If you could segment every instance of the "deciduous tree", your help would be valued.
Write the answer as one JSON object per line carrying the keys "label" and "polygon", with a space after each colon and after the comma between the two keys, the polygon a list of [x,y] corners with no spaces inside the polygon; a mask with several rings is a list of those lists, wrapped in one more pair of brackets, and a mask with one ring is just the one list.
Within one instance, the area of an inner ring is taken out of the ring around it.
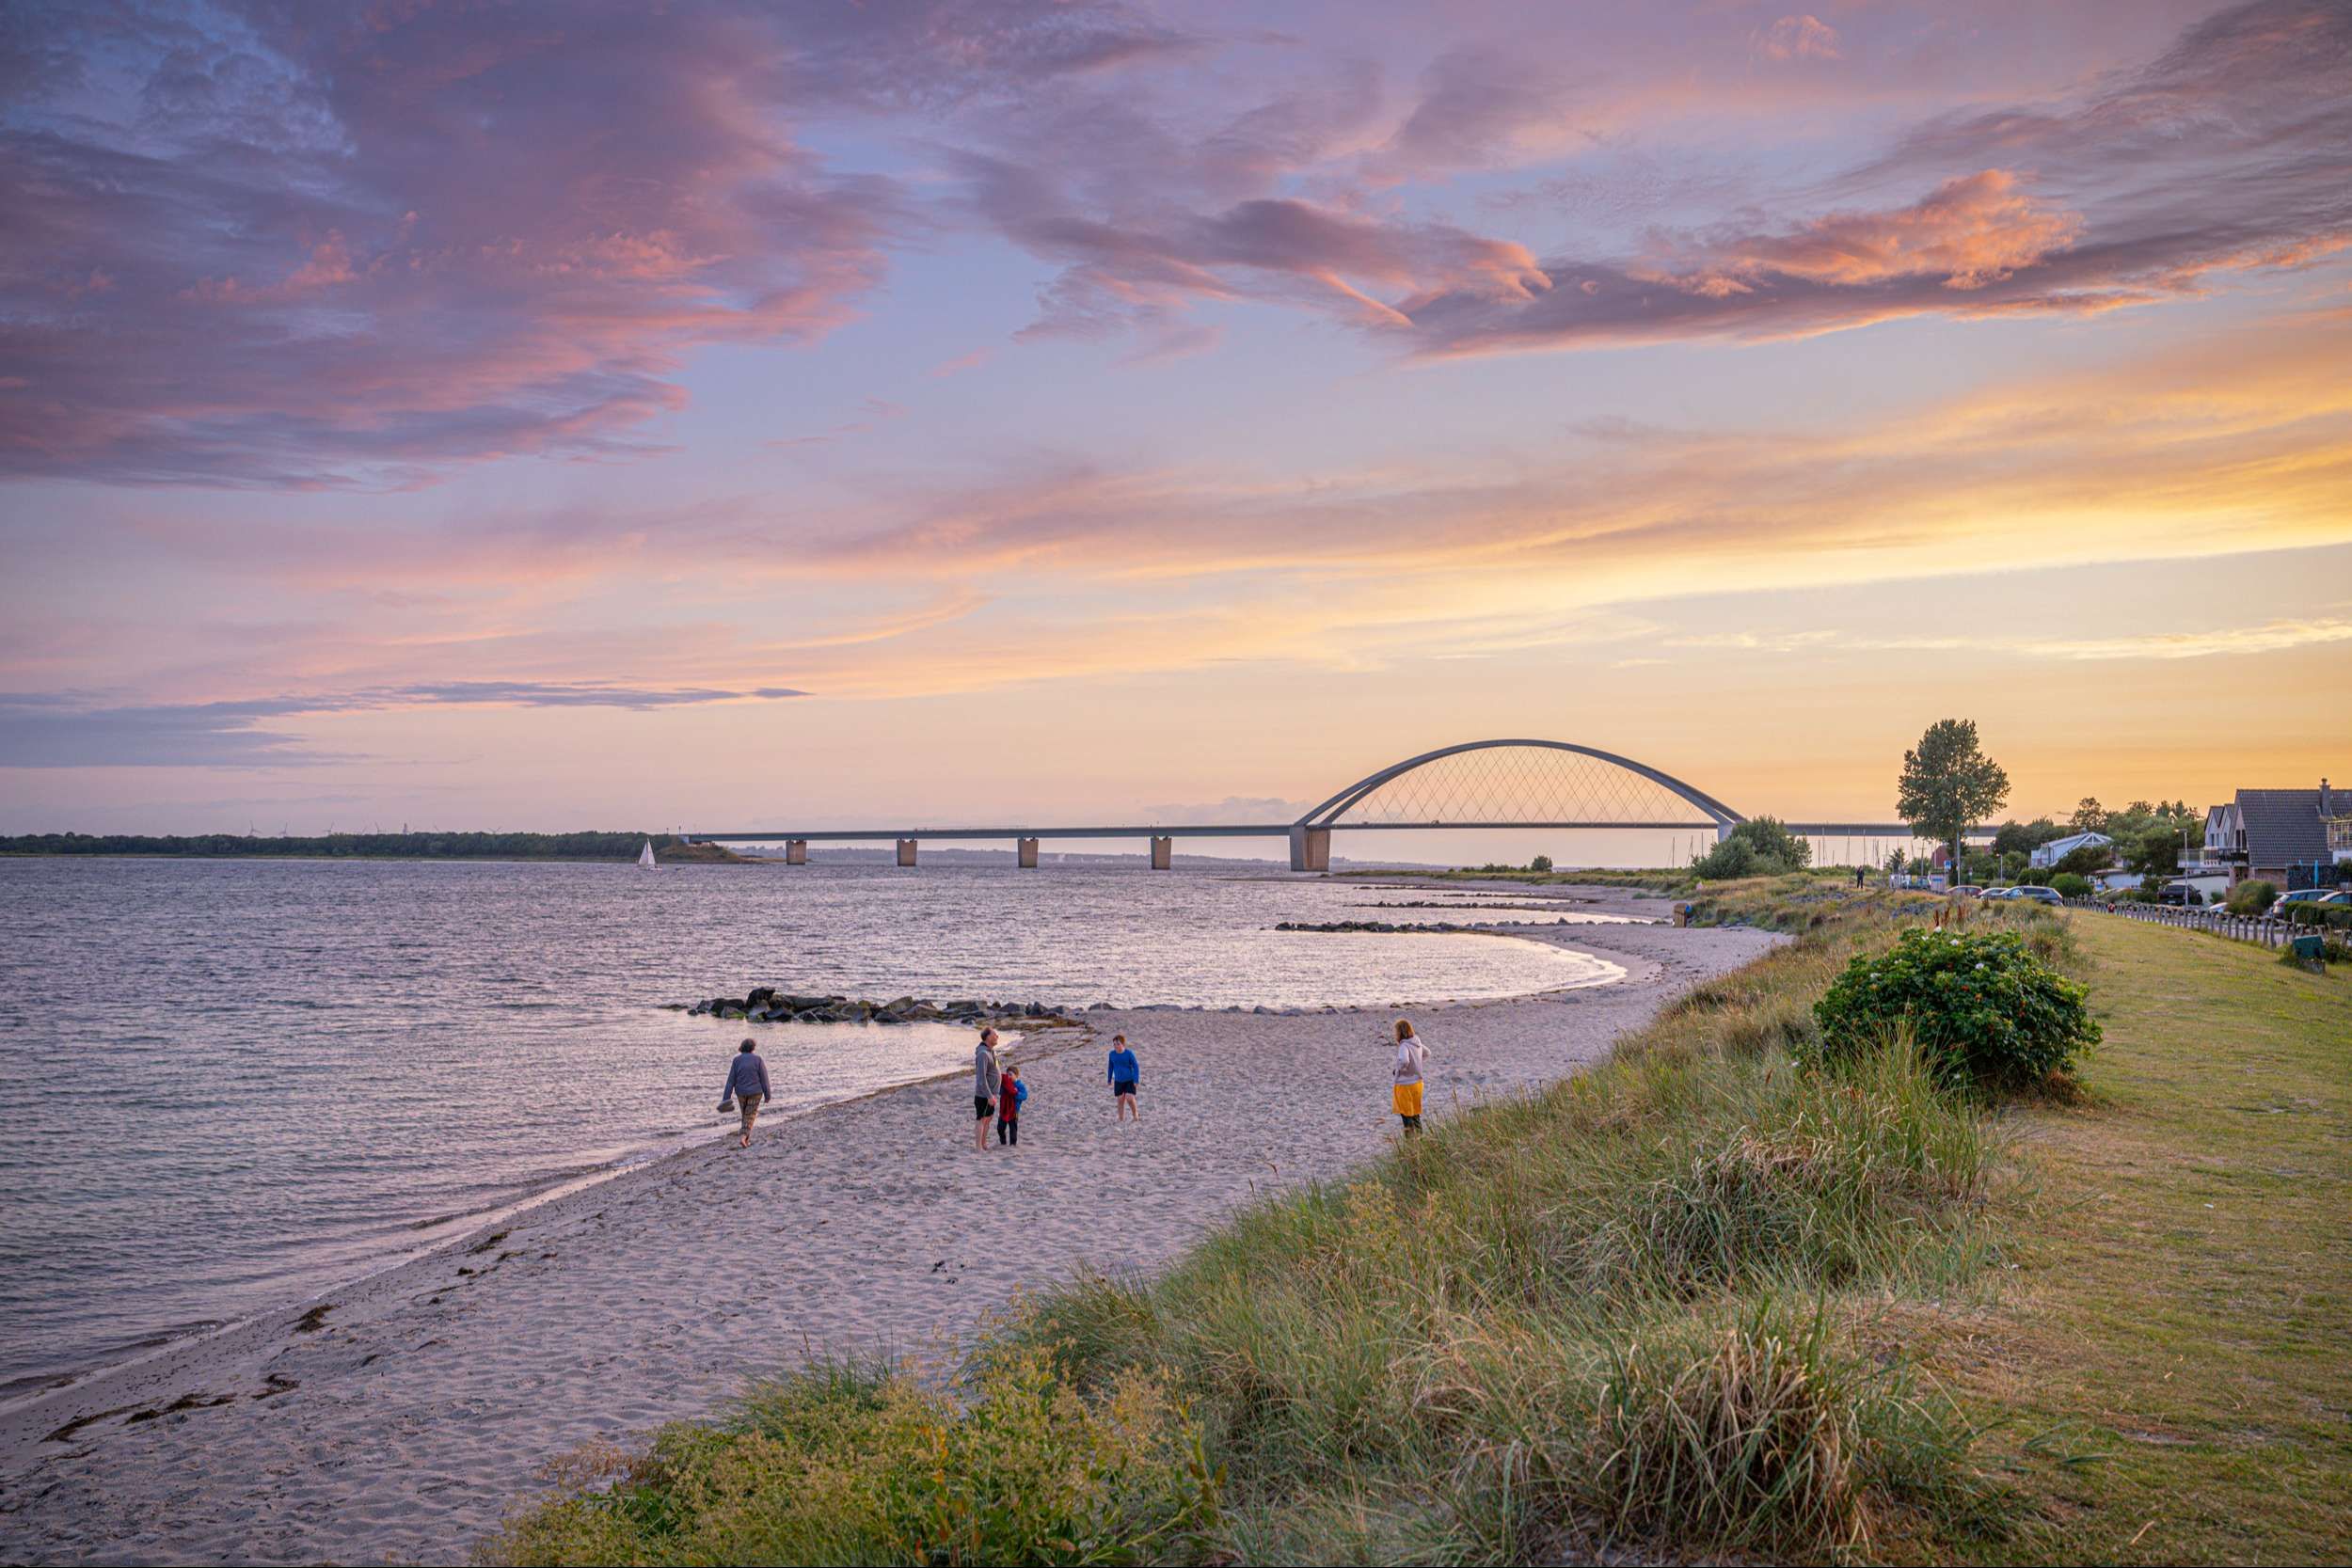
{"label": "deciduous tree", "polygon": [[1898,812],[1922,836],[1947,843],[1955,871],[1963,865],[1962,837],[1969,827],[1987,818],[2007,801],[2009,784],[2005,771],[1981,751],[1974,721],[1945,720],[1929,726],[1916,749],[1906,752],[1899,783]]}

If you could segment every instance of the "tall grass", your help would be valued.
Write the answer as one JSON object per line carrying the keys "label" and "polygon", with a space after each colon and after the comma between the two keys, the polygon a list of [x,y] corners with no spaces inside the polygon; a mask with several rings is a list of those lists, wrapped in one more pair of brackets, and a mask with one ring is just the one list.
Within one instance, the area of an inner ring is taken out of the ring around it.
{"label": "tall grass", "polygon": [[1592,1073],[1452,1117],[1346,1182],[1306,1188],[1250,1208],[1154,1280],[1083,1276],[1035,1300],[980,1348],[956,1401],[904,1375],[790,1381],[758,1396],[732,1428],[674,1428],[633,1470],[598,1478],[524,1516],[492,1551],[508,1560],[685,1561],[780,1555],[794,1560],[1534,1560],[1610,1543],[1670,1554],[1756,1553],[1817,1560],[1867,1555],[1915,1522],[1978,1506],[1965,1429],[1867,1338],[1878,1302],[1944,1290],[1978,1268],[1986,1243],[1973,1222],[1994,1147],[1979,1107],[1943,1093],[1900,1038],[1834,1071],[1801,1071],[1786,1054],[1832,974],[1934,903],[1795,879],[1791,889],[1740,885],[1710,895],[1708,919],[1764,918],[1803,931],[1800,940],[1692,992]]}

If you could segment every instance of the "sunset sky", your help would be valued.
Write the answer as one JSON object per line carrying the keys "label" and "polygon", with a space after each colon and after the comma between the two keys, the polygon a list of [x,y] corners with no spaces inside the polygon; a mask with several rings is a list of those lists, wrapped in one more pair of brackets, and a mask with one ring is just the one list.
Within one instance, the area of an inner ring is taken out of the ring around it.
{"label": "sunset sky", "polygon": [[2352,774],[2352,3],[2138,0],[1500,6],[740,5],[125,4],[10,5],[0,60],[0,832],[620,827],[1287,815],[1399,756],[1486,735],[1578,740],[1665,767],[1748,814],[1886,816],[1901,752],[1934,719],[1974,717],[2023,814]]}

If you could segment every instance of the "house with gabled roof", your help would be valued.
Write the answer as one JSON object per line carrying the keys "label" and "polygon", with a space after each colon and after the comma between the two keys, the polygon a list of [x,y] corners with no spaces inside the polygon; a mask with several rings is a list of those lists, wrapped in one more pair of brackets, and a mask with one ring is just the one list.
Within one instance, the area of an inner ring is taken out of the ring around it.
{"label": "house with gabled roof", "polygon": [[[2235,821],[2223,823],[2224,837],[2233,833],[2239,838],[2244,878],[2265,879],[2288,890],[2335,884],[2342,877],[2330,842],[2330,820],[2352,813],[2352,798],[2336,796],[2324,777],[2316,789],[2239,789],[2234,798]],[[2207,845],[2214,843],[2217,823],[2209,813]]]}

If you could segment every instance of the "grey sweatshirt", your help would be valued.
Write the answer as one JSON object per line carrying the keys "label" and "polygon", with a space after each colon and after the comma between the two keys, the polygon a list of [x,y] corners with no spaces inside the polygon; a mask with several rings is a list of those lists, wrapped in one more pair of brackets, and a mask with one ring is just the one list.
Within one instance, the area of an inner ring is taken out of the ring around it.
{"label": "grey sweatshirt", "polygon": [[976,1098],[995,1099],[999,1089],[999,1069],[996,1054],[983,1042],[976,1046],[974,1093]]}
{"label": "grey sweatshirt", "polygon": [[762,1059],[755,1053],[739,1053],[732,1059],[726,1091],[727,1098],[737,1098],[755,1094],[766,1098],[771,1093],[769,1081]]}

